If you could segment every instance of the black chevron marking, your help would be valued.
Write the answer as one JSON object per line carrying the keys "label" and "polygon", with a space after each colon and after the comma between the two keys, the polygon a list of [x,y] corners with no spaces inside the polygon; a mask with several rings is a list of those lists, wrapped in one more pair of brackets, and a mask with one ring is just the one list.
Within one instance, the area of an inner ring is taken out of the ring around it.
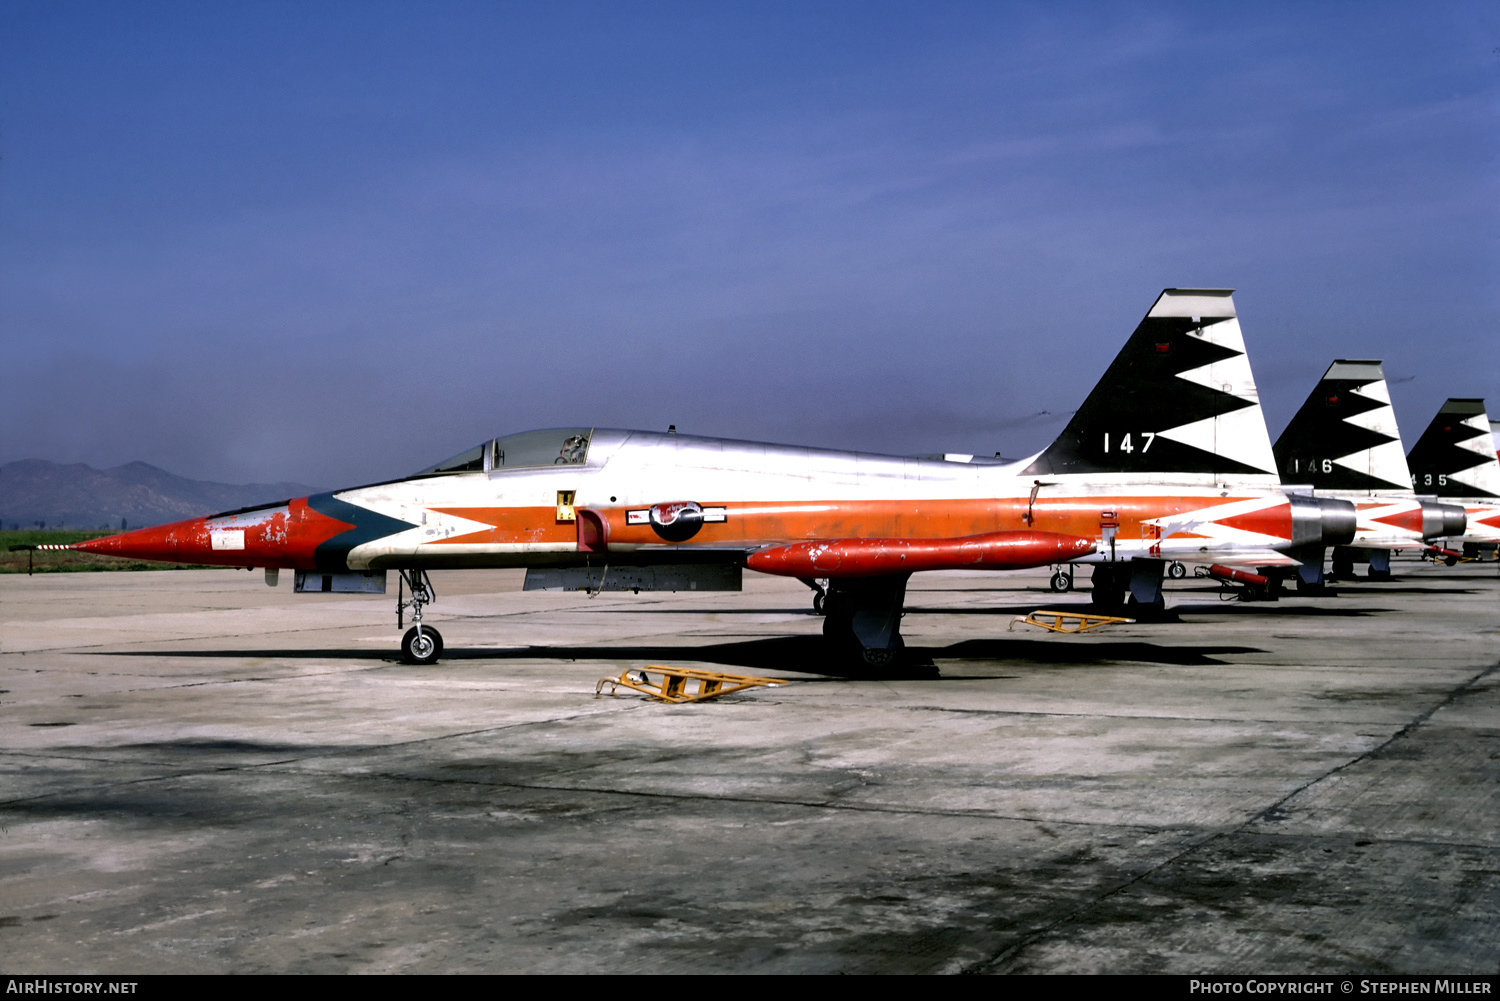
{"label": "black chevron marking", "polygon": [[349,569],[346,558],[349,552],[358,545],[404,531],[417,526],[338,499],[331,492],[310,496],[307,501],[308,507],[319,513],[354,526],[318,545],[314,552],[317,569],[328,571],[344,571]]}
{"label": "black chevron marking", "polygon": [[1347,419],[1387,406],[1381,402],[1357,395],[1353,391],[1378,380],[1324,379],[1315,388],[1272,447],[1282,482],[1308,484],[1320,489],[1365,491],[1384,488],[1409,489],[1409,484],[1388,481],[1330,463],[1328,472],[1323,471],[1323,459],[1332,460],[1397,440],[1394,436],[1386,435],[1349,423]]}
{"label": "black chevron marking", "polygon": [[1487,464],[1495,459],[1458,446],[1463,442],[1482,436],[1488,437],[1488,432],[1465,425],[1464,420],[1485,413],[1483,399],[1449,399],[1442,408],[1408,455],[1408,465],[1420,493],[1434,492],[1438,496],[1460,497],[1497,496],[1477,487],[1455,482],[1453,477],[1467,470]]}
{"label": "black chevron marking", "polygon": [[[1242,354],[1187,335],[1202,326],[1185,317],[1148,317],[1143,320],[1061,434],[1027,470],[1024,474],[1103,473],[1115,472],[1154,473],[1256,474],[1266,472],[1220,455],[1158,437],[1143,450],[1142,434],[1155,434],[1254,405],[1232,394],[1177,378],[1178,374]],[[1121,450],[1122,435],[1131,434],[1132,451]],[[1105,434],[1110,435],[1111,447],[1105,452]]]}

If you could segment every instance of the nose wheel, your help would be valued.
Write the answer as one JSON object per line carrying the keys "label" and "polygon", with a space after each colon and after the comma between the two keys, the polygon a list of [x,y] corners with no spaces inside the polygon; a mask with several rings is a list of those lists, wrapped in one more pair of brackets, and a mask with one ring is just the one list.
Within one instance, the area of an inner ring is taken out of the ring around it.
{"label": "nose wheel", "polygon": [[402,641],[402,659],[405,663],[424,666],[436,663],[443,650],[443,641],[439,632],[431,627],[412,626],[405,634]]}
{"label": "nose wheel", "polygon": [[[436,663],[443,651],[443,640],[438,631],[422,624],[423,607],[436,599],[435,590],[426,572],[421,570],[399,570],[397,611],[399,628],[403,623],[403,614],[407,607],[411,609],[413,625],[404,635],[401,646],[403,663],[427,666]],[[410,600],[405,599],[403,592],[407,588],[410,592]]]}

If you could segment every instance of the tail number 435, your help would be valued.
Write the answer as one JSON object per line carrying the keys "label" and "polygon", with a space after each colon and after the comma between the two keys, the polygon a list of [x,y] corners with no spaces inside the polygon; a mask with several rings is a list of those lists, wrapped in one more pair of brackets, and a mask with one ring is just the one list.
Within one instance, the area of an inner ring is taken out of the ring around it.
{"label": "tail number 435", "polygon": [[[1115,445],[1115,449],[1120,452],[1132,453],[1137,449],[1132,437],[1132,433],[1126,432]],[[1140,450],[1143,454],[1148,451],[1158,433],[1154,432],[1138,432],[1141,443]],[[1103,434],[1103,451],[1108,454],[1111,450],[1111,435],[1108,431]]]}

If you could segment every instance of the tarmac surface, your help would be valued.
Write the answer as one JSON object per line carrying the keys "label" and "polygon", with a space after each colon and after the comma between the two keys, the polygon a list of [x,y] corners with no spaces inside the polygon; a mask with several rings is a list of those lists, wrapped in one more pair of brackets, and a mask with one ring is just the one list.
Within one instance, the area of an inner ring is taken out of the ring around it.
{"label": "tarmac surface", "polygon": [[[1009,623],[1017,613],[1085,604],[1088,592],[1052,596],[1043,573],[914,577],[902,632],[938,675],[868,680],[831,671],[802,585],[749,573],[742,594],[523,594],[516,571],[438,573],[428,621],[442,629],[449,653],[435,668],[398,664],[393,596],[298,595],[234,570],[0,576],[0,957],[11,972],[727,972],[1496,973],[1500,968],[1500,588],[1494,563],[1442,567],[1403,561],[1393,582],[1349,581],[1334,595],[1252,604],[1220,601],[1215,584],[1168,582],[1176,620],[1063,636]],[[783,676],[794,683],[687,706],[593,696],[597,679],[651,663]]]}

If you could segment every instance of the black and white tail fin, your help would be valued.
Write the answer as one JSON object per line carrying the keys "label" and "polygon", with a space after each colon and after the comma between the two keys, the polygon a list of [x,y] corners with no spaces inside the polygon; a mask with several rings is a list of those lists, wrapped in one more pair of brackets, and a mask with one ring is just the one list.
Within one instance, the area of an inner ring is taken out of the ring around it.
{"label": "black and white tail fin", "polygon": [[1057,440],[1035,458],[1022,475],[1086,475],[1095,481],[1275,486],[1278,482],[1270,441],[1230,290],[1168,289],[1163,292]]}
{"label": "black and white tail fin", "polygon": [[1500,462],[1497,458],[1483,399],[1456,399],[1447,400],[1407,457],[1415,492],[1443,497],[1480,499],[1500,497]]}
{"label": "black and white tail fin", "polygon": [[1278,469],[1284,484],[1309,484],[1321,490],[1378,495],[1404,495],[1412,492],[1410,475],[1381,362],[1377,360],[1335,360],[1273,446]]}

